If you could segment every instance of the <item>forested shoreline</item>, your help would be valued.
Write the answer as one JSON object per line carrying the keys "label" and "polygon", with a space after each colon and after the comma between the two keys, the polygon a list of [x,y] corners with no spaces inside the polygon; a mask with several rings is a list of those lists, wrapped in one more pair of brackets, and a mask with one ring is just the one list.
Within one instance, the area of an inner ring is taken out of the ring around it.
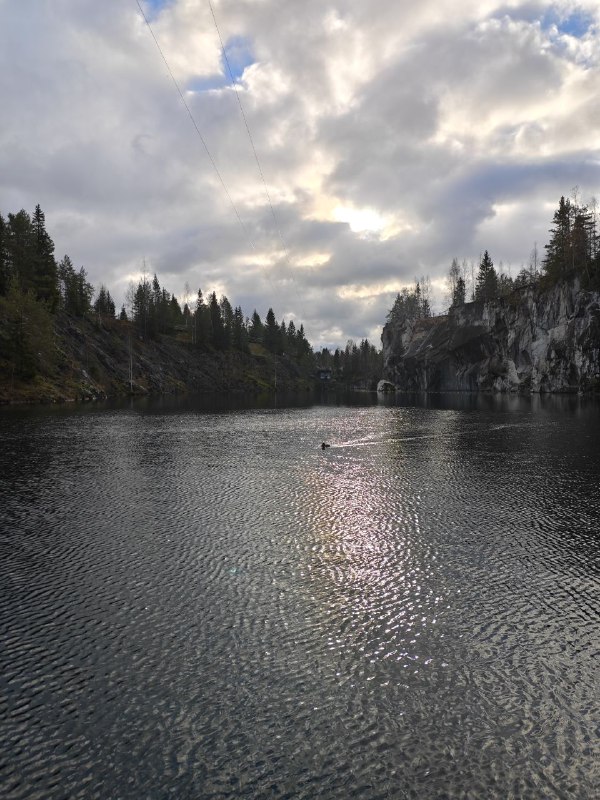
{"label": "forested shoreline", "polygon": [[157,275],[143,274],[137,284],[131,283],[119,313],[109,289],[103,283],[95,290],[83,266],[77,269],[67,254],[57,263],[54,243],[46,229],[44,212],[38,204],[31,216],[24,210],[0,218],[0,402],[85,400],[117,395],[191,391],[208,392],[253,392],[312,388],[317,367],[330,368],[334,382],[371,387],[379,377],[382,355],[365,339],[358,345],[350,340],[342,350],[314,352],[301,323],[278,321],[271,307],[263,320],[255,309],[249,318],[224,295],[219,298],[213,290],[206,298],[199,288],[193,302],[181,301],[161,284]]}

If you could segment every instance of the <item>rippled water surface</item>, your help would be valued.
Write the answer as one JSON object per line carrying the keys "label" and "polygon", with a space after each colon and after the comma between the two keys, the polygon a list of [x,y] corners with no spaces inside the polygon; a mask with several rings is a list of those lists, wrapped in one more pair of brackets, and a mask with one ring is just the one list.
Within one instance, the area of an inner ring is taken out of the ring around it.
{"label": "rippled water surface", "polygon": [[600,784],[599,646],[600,642],[600,409],[593,403],[536,400],[462,401],[456,399],[431,405],[365,404],[211,412],[189,407],[1,412],[0,419],[0,797],[5,798],[543,798],[595,798]]}

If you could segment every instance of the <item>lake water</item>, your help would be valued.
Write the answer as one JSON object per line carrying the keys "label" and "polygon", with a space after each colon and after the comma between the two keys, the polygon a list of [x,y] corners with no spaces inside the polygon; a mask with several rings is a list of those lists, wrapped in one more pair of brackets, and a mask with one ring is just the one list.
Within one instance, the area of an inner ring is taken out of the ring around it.
{"label": "lake water", "polygon": [[189,400],[119,408],[3,410],[0,415],[0,797],[5,798],[341,798],[596,798],[600,781],[600,405],[571,398],[444,398],[379,400],[365,395],[349,404],[210,410]]}

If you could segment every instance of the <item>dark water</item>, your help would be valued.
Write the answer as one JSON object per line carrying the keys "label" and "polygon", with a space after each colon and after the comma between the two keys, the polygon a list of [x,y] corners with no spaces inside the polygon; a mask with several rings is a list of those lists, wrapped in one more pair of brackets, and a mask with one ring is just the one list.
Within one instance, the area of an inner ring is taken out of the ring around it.
{"label": "dark water", "polygon": [[0,416],[0,797],[7,798],[596,798],[600,784],[599,650],[600,646],[600,407],[577,400],[464,399],[453,397],[385,404],[365,398],[357,404],[213,411],[187,405],[89,410],[4,411]]}

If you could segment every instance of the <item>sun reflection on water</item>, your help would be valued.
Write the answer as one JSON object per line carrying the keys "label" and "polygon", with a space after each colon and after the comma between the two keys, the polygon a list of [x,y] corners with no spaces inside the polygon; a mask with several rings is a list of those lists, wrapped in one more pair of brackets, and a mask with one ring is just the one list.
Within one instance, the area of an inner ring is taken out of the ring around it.
{"label": "sun reflection on water", "polygon": [[[310,497],[310,521],[313,544],[310,563],[311,589],[327,622],[328,646],[333,651],[350,647],[360,651],[369,665],[396,662],[405,670],[417,673],[421,666],[429,667],[435,659],[421,638],[436,625],[442,597],[436,582],[436,552],[423,535],[420,511],[421,499],[398,461],[389,458],[389,442],[368,434],[359,440],[342,439],[339,445],[328,450],[307,477],[303,489]],[[402,677],[396,670],[396,679]]]}

